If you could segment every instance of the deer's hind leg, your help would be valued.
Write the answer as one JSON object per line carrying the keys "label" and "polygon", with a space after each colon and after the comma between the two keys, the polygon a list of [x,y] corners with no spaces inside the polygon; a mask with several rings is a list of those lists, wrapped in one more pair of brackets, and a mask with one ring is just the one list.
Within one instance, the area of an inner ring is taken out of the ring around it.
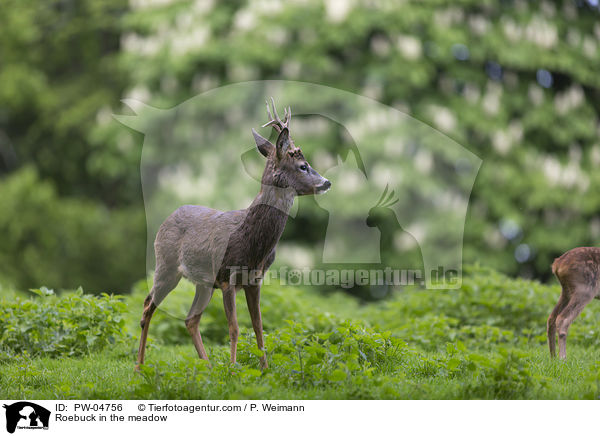
{"label": "deer's hind leg", "polygon": [[195,296],[191,308],[185,321],[186,327],[192,337],[192,340],[198,354],[201,359],[208,360],[208,356],[205,350],[200,332],[199,331],[198,327],[202,314],[208,305],[212,297],[214,290],[212,286],[197,283]]}
{"label": "deer's hind leg", "polygon": [[566,342],[568,330],[574,319],[581,313],[584,308],[595,296],[594,290],[592,286],[582,284],[578,284],[573,287],[568,297],[568,301],[566,305],[556,318],[556,325],[558,332],[559,358],[566,359]]}
{"label": "deer's hind leg", "polygon": [[556,318],[566,306],[568,302],[568,298],[566,296],[566,290],[563,288],[562,292],[556,305],[549,316],[547,322],[547,337],[550,354],[551,357],[555,357],[556,351]]}
{"label": "deer's hind leg", "polygon": [[142,330],[141,333],[137,359],[137,363],[135,369],[139,371],[140,365],[144,363],[145,351],[150,321],[156,309],[169,292],[171,292],[177,285],[181,278],[181,273],[175,268],[157,267],[154,277],[154,283],[152,289],[144,302],[144,307],[140,325]]}

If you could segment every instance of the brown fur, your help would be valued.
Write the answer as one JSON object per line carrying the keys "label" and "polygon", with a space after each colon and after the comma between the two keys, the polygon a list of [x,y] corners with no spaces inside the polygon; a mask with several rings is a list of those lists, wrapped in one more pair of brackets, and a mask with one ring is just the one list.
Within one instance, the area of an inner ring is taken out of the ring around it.
{"label": "brown fur", "polygon": [[552,271],[560,282],[562,289],[558,302],[549,317],[547,323],[547,332],[550,355],[555,357],[556,335],[558,330],[559,358],[566,359],[566,341],[568,330],[572,322],[592,299],[599,297],[600,289],[599,277],[600,269],[600,248],[592,247],[578,247],[566,252],[561,256],[555,259],[552,265]]}
{"label": "brown fur", "polygon": [[[149,324],[155,310],[163,300],[177,285],[182,276],[196,284],[196,293],[185,323],[200,358],[208,360],[198,327],[201,316],[213,295],[214,288],[222,289],[225,312],[228,320],[231,349],[231,362],[235,363],[239,330],[237,320],[235,300],[236,292],[243,287],[245,291],[249,310],[259,349],[264,349],[260,308],[260,283],[241,283],[241,268],[260,272],[260,278],[274,261],[276,245],[282,234],[295,196],[321,193],[329,189],[332,184],[311,168],[299,148],[294,146],[287,127],[292,114],[286,110],[285,124],[277,117],[269,122],[279,134],[275,145],[253,131],[257,148],[267,159],[261,182],[261,190],[250,206],[246,209],[224,212],[201,206],[183,205],[167,218],[160,227],[155,242],[156,268],[153,287],[145,302],[141,324],[142,330],[136,368],[143,364]],[[262,367],[267,367],[266,353],[260,358]],[[238,268],[237,275],[231,268]]]}

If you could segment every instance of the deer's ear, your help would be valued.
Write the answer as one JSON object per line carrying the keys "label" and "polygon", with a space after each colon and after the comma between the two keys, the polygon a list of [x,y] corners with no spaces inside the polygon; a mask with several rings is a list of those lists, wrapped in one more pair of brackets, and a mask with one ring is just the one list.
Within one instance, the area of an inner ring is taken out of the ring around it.
{"label": "deer's ear", "polygon": [[287,150],[290,144],[289,135],[289,130],[285,127],[280,133],[277,139],[276,144],[277,156],[281,159],[284,155],[284,154]]}
{"label": "deer's ear", "polygon": [[259,134],[253,129],[252,128],[252,132],[258,149],[263,156],[268,157],[270,152],[274,147],[274,146],[270,141],[263,137]]}

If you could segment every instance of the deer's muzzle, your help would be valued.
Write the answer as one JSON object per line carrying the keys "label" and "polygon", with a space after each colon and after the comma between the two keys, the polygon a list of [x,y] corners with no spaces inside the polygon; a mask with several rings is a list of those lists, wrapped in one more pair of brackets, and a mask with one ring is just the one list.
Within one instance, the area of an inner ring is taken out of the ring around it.
{"label": "deer's muzzle", "polygon": [[322,194],[326,192],[330,189],[331,185],[331,183],[329,180],[325,180],[325,182],[321,185],[316,188],[316,193],[318,194]]}

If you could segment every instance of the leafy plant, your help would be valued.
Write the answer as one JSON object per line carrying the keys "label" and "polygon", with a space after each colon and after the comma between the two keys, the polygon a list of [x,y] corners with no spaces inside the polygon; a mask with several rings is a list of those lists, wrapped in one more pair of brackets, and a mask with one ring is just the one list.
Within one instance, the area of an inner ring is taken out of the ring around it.
{"label": "leafy plant", "polygon": [[37,298],[17,298],[13,301],[3,301],[0,307],[0,349],[4,354],[53,357],[66,356],[78,356],[102,350],[108,346],[123,341],[127,337],[123,330],[125,323],[123,316],[126,308],[122,297],[108,295],[104,293],[99,296],[85,295],[81,289],[59,297],[51,290],[43,287],[32,291]]}

